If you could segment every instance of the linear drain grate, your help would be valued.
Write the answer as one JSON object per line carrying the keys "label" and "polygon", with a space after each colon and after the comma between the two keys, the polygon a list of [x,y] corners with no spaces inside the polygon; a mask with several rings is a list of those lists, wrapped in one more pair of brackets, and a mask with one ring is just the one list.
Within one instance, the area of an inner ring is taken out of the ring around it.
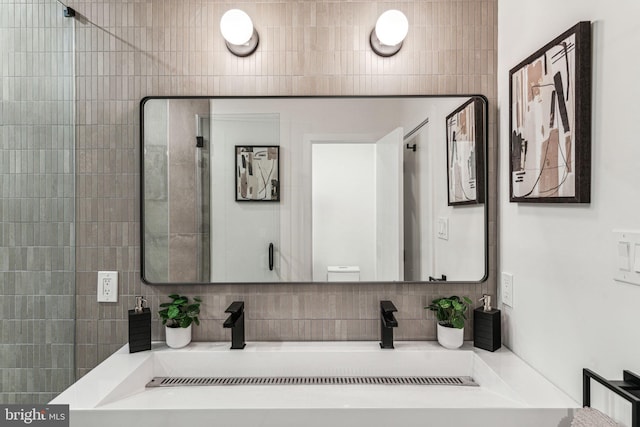
{"label": "linear drain grate", "polygon": [[285,377],[154,377],[145,387],[173,387],[196,386],[220,386],[243,385],[435,385],[458,386],[478,386],[470,376],[446,376],[442,377],[430,376],[358,376],[312,377]]}

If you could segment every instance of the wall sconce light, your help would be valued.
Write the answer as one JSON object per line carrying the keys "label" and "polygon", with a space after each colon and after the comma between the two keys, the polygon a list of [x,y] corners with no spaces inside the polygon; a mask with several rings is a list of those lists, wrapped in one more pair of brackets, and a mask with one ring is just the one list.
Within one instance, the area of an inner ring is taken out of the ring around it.
{"label": "wall sconce light", "polygon": [[375,28],[371,31],[370,38],[370,44],[374,52],[380,56],[387,57],[395,55],[401,48],[404,40],[408,32],[408,21],[405,15],[400,10],[388,10],[381,14],[376,22]]}
{"label": "wall sconce light", "polygon": [[259,41],[259,37],[248,14],[241,10],[237,9],[231,9],[224,13],[220,21],[220,30],[227,46],[228,50],[237,56],[244,57],[252,54],[257,48]]}

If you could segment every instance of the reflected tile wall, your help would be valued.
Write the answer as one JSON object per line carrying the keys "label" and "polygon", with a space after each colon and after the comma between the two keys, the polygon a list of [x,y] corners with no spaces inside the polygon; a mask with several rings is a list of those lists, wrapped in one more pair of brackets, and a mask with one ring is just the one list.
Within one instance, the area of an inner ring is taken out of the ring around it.
{"label": "reflected tile wall", "polygon": [[53,1],[18,1],[0,0],[0,321],[0,403],[45,403],[73,382],[75,377],[74,358],[75,255],[74,250],[74,167],[73,20],[63,18],[61,6]]}
{"label": "reflected tile wall", "polygon": [[[202,325],[194,330],[196,340],[228,340],[230,332],[222,328],[225,307],[236,298],[246,300],[247,340],[378,340],[378,300],[391,298],[399,309],[397,339],[435,339],[435,321],[423,308],[433,297],[459,293],[477,300],[483,292],[496,293],[495,208],[490,211],[490,280],[481,286],[452,284],[264,285],[227,285],[184,287],[151,287],[140,283],[139,222],[139,100],[146,95],[286,95],[485,94],[490,100],[490,206],[495,207],[497,2],[493,0],[373,1],[277,1],[273,0],[233,2],[250,14],[262,39],[258,51],[248,58],[237,58],[227,51],[216,24],[230,3],[222,0],[144,0],[132,2],[98,0],[68,2],[83,16],[77,22],[76,40],[77,140],[77,316],[77,374],[83,375],[127,341],[127,309],[132,307],[135,295],[147,295],[154,313],[153,337],[164,338],[155,312],[160,302],[172,291],[204,296]],[[399,55],[383,59],[370,52],[368,35],[378,15],[391,6],[403,10],[410,20],[410,32]],[[120,271],[120,298],[117,304],[96,304],[96,272],[103,269]]]}

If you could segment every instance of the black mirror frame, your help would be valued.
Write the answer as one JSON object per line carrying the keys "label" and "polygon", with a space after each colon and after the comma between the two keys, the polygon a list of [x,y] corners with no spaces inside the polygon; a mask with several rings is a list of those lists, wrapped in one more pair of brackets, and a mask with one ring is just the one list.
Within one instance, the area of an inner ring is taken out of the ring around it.
{"label": "black mirror frame", "polygon": [[[484,275],[479,281],[448,281],[440,279],[420,281],[387,281],[361,282],[368,284],[401,284],[405,283],[422,284],[448,284],[481,285],[487,282],[489,274],[489,184],[489,139],[488,112],[489,102],[487,96],[480,94],[448,94],[446,95],[377,95],[355,96],[172,96],[146,96],[140,100],[140,124],[139,143],[140,153],[139,157],[140,175],[139,199],[140,217],[139,231],[140,243],[140,273],[142,282],[147,285],[154,286],[160,286],[171,285],[175,286],[194,285],[237,285],[248,284],[275,285],[296,283],[301,284],[324,284],[329,282],[193,282],[169,282],[157,283],[149,281],[145,276],[144,245],[144,205],[143,201],[144,187],[144,106],[149,100],[158,99],[285,99],[291,98],[300,99],[309,99],[352,98],[357,99],[380,98],[444,98],[457,97],[462,98],[466,97],[479,99],[483,106],[483,123],[484,147],[482,155],[483,166],[483,209],[485,218],[484,223]],[[341,282],[331,282],[332,286]]]}

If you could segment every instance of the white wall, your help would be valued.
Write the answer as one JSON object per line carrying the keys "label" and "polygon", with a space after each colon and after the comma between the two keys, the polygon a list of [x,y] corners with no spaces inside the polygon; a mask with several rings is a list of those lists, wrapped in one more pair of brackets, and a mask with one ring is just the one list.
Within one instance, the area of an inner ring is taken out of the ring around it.
{"label": "white wall", "polygon": [[[427,112],[429,123],[421,129],[409,143],[416,143],[416,152],[405,152],[405,165],[414,176],[408,180],[419,183],[410,190],[405,189],[405,197],[409,201],[405,205],[405,226],[408,224],[420,238],[405,235],[405,241],[416,247],[420,255],[419,259],[412,259],[412,269],[420,271],[421,277],[446,275],[448,280],[461,280],[465,281],[480,280],[484,274],[484,205],[448,206],[447,182],[446,125],[446,116],[466,102],[469,98],[440,98],[429,101]],[[425,119],[415,114],[419,111],[426,111],[408,102],[403,111],[403,117],[406,133],[416,124]],[[438,239],[435,234],[437,220],[441,217],[447,218],[449,222],[449,240]],[[414,224],[411,215],[419,215],[421,220]]]}
{"label": "white wall", "polygon": [[[280,123],[278,114],[266,114],[222,115],[213,110],[211,124],[211,237],[211,280],[221,282],[257,282],[261,281],[272,282],[281,280],[279,259],[277,255],[280,250],[280,210],[277,202],[236,202],[235,197],[236,188],[235,173],[235,145],[278,145],[280,141]],[[275,245],[274,270],[269,269],[269,243]]]}
{"label": "white wall", "polygon": [[446,135],[446,117],[463,104],[468,99],[447,99],[435,104],[432,109],[428,131],[429,147],[428,158],[423,161],[430,165],[432,185],[430,189],[432,195],[423,199],[423,204],[429,201],[433,205],[423,208],[431,213],[433,231],[437,230],[437,222],[439,218],[446,218],[448,222],[448,240],[437,238],[433,232],[432,237],[424,242],[432,243],[433,263],[432,275],[439,277],[443,274],[447,276],[447,280],[480,280],[484,274],[484,205],[468,205],[448,206]]}
{"label": "white wall", "polygon": [[[617,283],[612,280],[615,248],[612,230],[616,228],[640,229],[640,192],[637,185],[640,180],[640,144],[634,130],[640,116],[639,90],[640,62],[637,55],[640,44],[640,2],[633,0],[610,2],[598,0],[539,0],[535,2],[499,0],[498,62],[499,142],[500,149],[499,180],[499,270],[514,274],[514,308],[504,307],[504,342],[511,349],[575,399],[581,401],[581,370],[586,366],[606,377],[621,378],[623,368],[640,373],[640,341],[638,335],[640,287]],[[517,204],[509,202],[508,156],[509,152],[509,92],[508,73],[511,68],[580,20],[593,21],[592,172],[591,204],[586,206]]]}

